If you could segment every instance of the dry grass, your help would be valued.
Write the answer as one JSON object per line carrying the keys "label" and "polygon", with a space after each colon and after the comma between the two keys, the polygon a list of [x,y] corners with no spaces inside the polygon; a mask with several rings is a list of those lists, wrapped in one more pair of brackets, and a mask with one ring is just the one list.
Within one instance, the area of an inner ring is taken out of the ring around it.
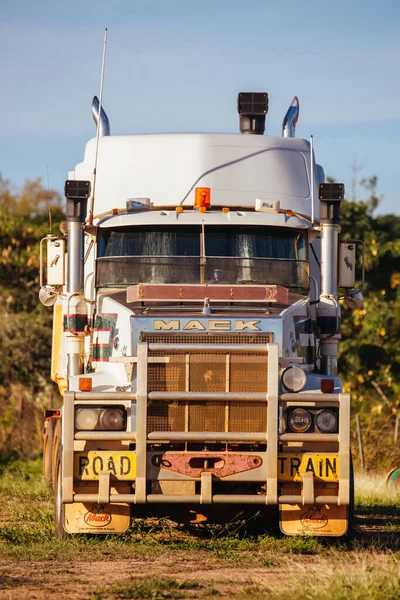
{"label": "dry grass", "polygon": [[386,481],[387,473],[379,473],[356,473],[355,478],[355,502],[358,513],[365,514],[394,514],[400,512],[400,489],[393,486],[386,485]]}

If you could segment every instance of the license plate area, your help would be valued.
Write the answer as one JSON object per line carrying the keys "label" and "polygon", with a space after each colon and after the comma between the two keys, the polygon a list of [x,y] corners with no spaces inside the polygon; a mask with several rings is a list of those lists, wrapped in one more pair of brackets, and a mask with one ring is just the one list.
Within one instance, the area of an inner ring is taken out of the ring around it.
{"label": "license plate area", "polygon": [[99,479],[99,473],[103,471],[109,471],[112,477],[120,481],[127,481],[134,480],[136,476],[136,454],[132,451],[92,451],[74,453],[74,478],[83,481],[95,481]]}
{"label": "license plate area", "polygon": [[326,453],[322,454],[310,453],[305,453],[301,454],[278,454],[278,481],[302,482],[302,473],[312,472],[316,481],[333,482],[338,482],[339,478],[339,458],[337,453]]}

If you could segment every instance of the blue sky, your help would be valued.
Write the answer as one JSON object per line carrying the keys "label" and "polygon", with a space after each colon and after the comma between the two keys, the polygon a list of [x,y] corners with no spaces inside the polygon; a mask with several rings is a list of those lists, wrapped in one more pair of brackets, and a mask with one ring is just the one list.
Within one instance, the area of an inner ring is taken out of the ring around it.
{"label": "blue sky", "polygon": [[[352,185],[352,163],[358,167],[357,179],[374,175],[379,177],[378,192],[385,195],[377,212],[400,214],[400,200],[397,165],[400,154],[400,76],[400,2],[396,0],[338,0],[334,1],[254,0],[250,3],[234,0],[70,0],[66,2],[42,0],[0,0],[2,19],[0,26],[0,116],[0,173],[18,186],[27,178],[41,177],[47,186],[47,168],[51,187],[61,190],[68,171],[81,161],[86,141],[96,133],[91,115],[91,99],[99,92],[104,28],[108,27],[107,59],[103,101],[114,134],[175,131],[209,131],[238,132],[236,98],[238,91],[268,91],[271,107],[267,119],[267,134],[280,135],[282,119],[294,95],[300,99],[300,116],[296,134],[300,138],[313,134],[317,161],[323,165],[326,173],[345,183],[350,196]],[[357,198],[366,197],[359,188]]]}

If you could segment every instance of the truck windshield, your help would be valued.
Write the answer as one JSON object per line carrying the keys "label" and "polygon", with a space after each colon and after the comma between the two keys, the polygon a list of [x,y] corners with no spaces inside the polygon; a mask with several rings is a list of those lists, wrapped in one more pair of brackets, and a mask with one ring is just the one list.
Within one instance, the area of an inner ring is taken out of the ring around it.
{"label": "truck windshield", "polygon": [[249,226],[239,227],[235,226],[223,227],[215,225],[205,225],[203,235],[201,226],[149,226],[133,228],[102,229],[98,244],[97,273],[97,286],[123,286],[141,283],[203,283],[240,284],[274,284],[306,291],[309,285],[306,234],[302,231],[288,228]]}

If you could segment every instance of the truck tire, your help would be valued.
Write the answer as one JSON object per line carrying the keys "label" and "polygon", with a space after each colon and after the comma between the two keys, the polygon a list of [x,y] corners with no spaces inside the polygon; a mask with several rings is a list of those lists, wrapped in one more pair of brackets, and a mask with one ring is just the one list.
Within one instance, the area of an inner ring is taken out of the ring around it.
{"label": "truck tire", "polygon": [[[54,427],[52,449],[52,455],[51,464],[52,468],[51,473],[51,479],[53,490],[55,490],[57,474],[56,473],[56,463],[60,448],[61,448],[61,418],[56,418],[58,419],[54,419],[55,423]],[[60,454],[61,457],[61,451]]]}
{"label": "truck tire", "polygon": [[354,474],[352,453],[350,453],[350,493],[349,504],[347,513],[348,523],[348,528],[343,541],[347,542],[351,542],[355,536],[356,532],[354,517],[355,503],[355,495]]}
{"label": "truck tire", "polygon": [[52,485],[53,483],[52,475],[53,465],[53,452],[54,432],[56,425],[56,419],[50,418],[46,421],[45,428],[43,438],[43,478],[47,484]]}
{"label": "truck tire", "polygon": [[61,446],[59,443],[57,454],[54,465],[55,482],[54,485],[54,508],[55,530],[56,537],[60,539],[67,539],[70,535],[64,530],[65,514],[64,504],[62,502],[62,476],[61,453]]}

